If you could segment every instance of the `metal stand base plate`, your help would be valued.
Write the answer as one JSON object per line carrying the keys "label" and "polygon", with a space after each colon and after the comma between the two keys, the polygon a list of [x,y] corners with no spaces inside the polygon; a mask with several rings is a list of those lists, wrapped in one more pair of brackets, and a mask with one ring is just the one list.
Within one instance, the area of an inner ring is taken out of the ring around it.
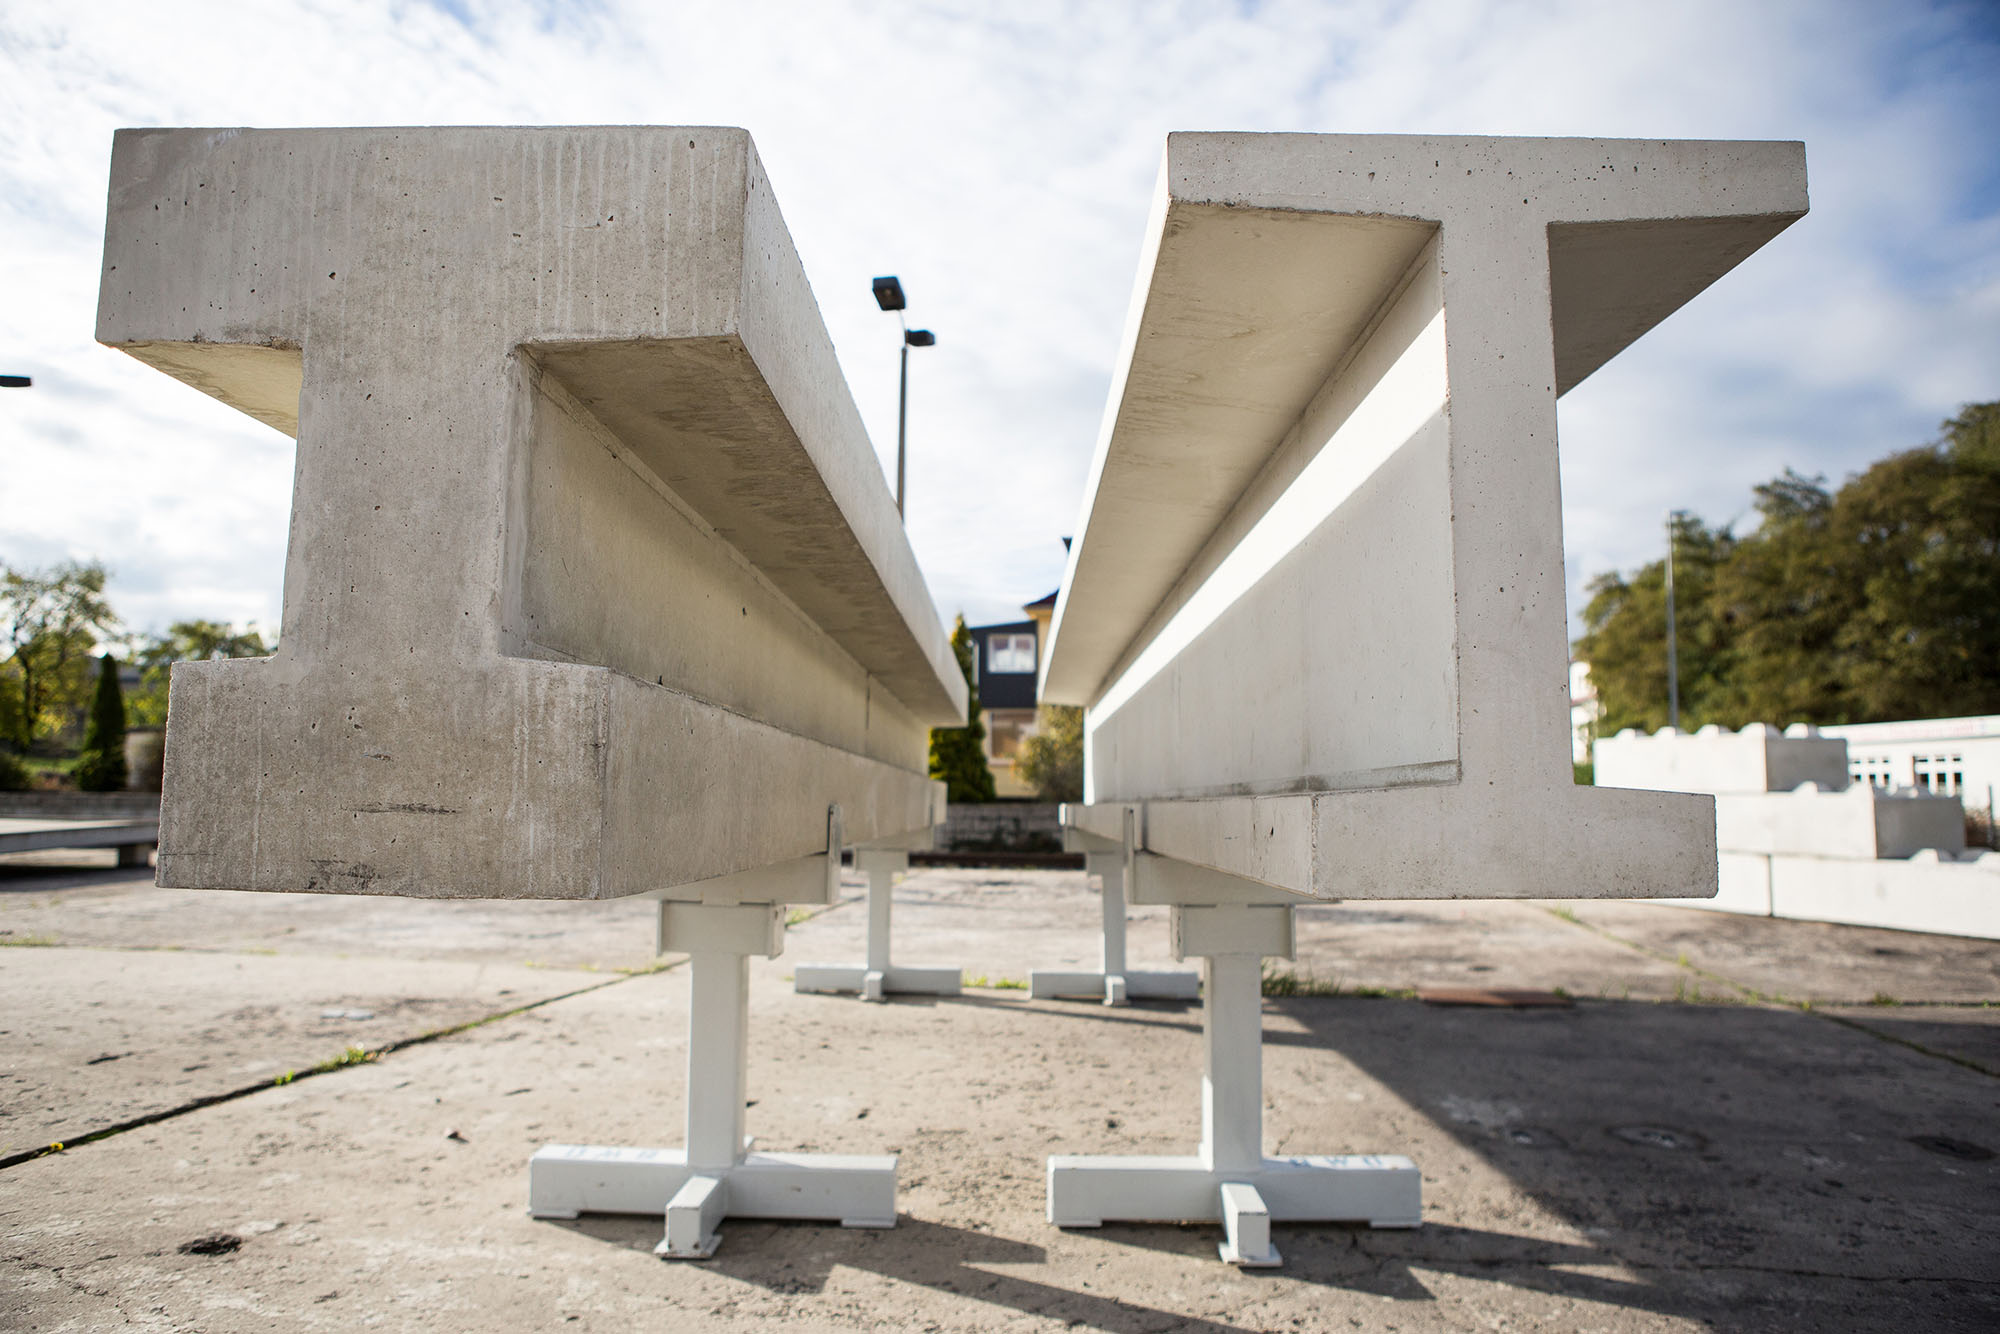
{"label": "metal stand base plate", "polygon": [[862,995],[866,999],[879,1000],[890,994],[910,994],[956,996],[962,992],[962,970],[956,967],[892,965],[885,969],[870,969],[865,965],[801,964],[794,971],[794,986],[797,993],[841,993]]}
{"label": "metal stand base plate", "polygon": [[[1279,1258],[1268,1242],[1269,1221],[1361,1222],[1376,1228],[1414,1228],[1421,1224],[1421,1176],[1413,1161],[1400,1155],[1266,1157],[1256,1169],[1235,1170],[1211,1168],[1200,1156],[1051,1156],[1046,1167],[1048,1221],[1060,1227],[1097,1227],[1107,1221],[1220,1222],[1230,1231],[1222,1258],[1242,1265],[1275,1265]],[[1262,1226],[1262,1242],[1252,1234]]]}
{"label": "metal stand base plate", "polygon": [[1029,977],[1031,998],[1088,997],[1103,1000],[1106,1004],[1117,1005],[1129,1000],[1198,1000],[1200,996],[1200,975],[1194,972],[1128,970],[1118,973],[1047,970],[1032,970]]}
{"label": "metal stand base plate", "polygon": [[844,1227],[887,1228],[895,1226],[896,1155],[747,1153],[729,1168],[691,1169],[682,1150],[549,1144],[534,1154],[530,1164],[530,1216],[568,1220],[584,1213],[665,1215],[668,1235],[655,1252],[667,1258],[706,1258],[720,1241],[716,1230],[725,1217],[837,1221]]}

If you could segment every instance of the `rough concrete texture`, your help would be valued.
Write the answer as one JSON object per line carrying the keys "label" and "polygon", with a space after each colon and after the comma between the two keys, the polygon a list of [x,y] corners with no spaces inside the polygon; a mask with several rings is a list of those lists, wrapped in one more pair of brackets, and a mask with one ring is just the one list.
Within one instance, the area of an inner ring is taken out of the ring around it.
{"label": "rough concrete texture", "polygon": [[1714,893],[1713,802],[1679,794],[1578,789],[1571,783],[1556,399],[1806,212],[1801,144],[1208,133],[1169,135],[1125,337],[1044,664],[1043,696],[1088,707],[1085,829],[1115,839],[1125,804],[1141,803],[1140,849],[1319,898],[1653,896]]}
{"label": "rough concrete texture", "polygon": [[159,873],[165,885],[466,897],[596,898],[659,890],[823,853],[829,804],[858,841],[934,824],[926,729],[962,718],[966,692],[750,137],[739,129],[630,127],[562,129],[126,130],[114,142],[97,337],[299,439],[282,633],[275,658],[177,666],[172,683]]}
{"label": "rough concrete texture", "polygon": [[[1041,1158],[1049,1152],[1179,1152],[1198,1135],[1199,1010],[1143,1003],[1121,1011],[988,989],[884,1005],[796,994],[785,983],[791,962],[859,947],[860,889],[793,929],[785,956],[754,965],[749,1118],[767,1148],[894,1150],[902,1155],[899,1226],[888,1232],[730,1221],[718,1256],[684,1265],[654,1258],[661,1224],[639,1217],[536,1223],[525,1216],[525,1162],[548,1139],[671,1143],[680,1118],[685,970],[623,977],[579,970],[648,961],[651,905],[402,903],[159,890],[111,869],[0,868],[0,939],[55,938],[47,948],[0,950],[0,994],[10,1015],[133,1014],[242,979],[236,1011],[207,1015],[198,1041],[173,1022],[124,1029],[135,1049],[116,1062],[46,1076],[77,1111],[118,1110],[105,1072],[179,1047],[285,1060],[338,1055],[351,1031],[329,1031],[295,1059],[260,1006],[284,1015],[336,995],[313,986],[346,968],[383,1012],[398,998],[435,997],[452,969],[484,964],[488,983],[559,957],[578,968],[551,979],[609,985],[367,1061],[0,1170],[0,1326],[22,1329],[1981,1330],[2000,1322],[2000,948],[1988,943],[1783,921],[1758,921],[1636,903],[1333,904],[1301,910],[1299,973],[1343,989],[1265,1004],[1269,1143],[1277,1151],[1407,1151],[1425,1171],[1426,1226],[1412,1233],[1277,1227],[1280,1271],[1245,1273],[1217,1262],[1214,1227],[1114,1226],[1065,1234],[1044,1223]],[[1096,897],[1077,873],[924,871],[904,882],[896,925],[912,956],[964,955],[969,975],[1024,978],[1027,966],[1088,961],[1095,949]],[[1432,983],[1564,988],[1579,999],[1566,1011],[1437,1008],[1369,991]],[[1135,964],[1163,959],[1164,909],[1135,912]],[[213,935],[213,950],[132,954],[130,947]],[[217,1231],[242,1240],[226,1255],[178,1248]]]}

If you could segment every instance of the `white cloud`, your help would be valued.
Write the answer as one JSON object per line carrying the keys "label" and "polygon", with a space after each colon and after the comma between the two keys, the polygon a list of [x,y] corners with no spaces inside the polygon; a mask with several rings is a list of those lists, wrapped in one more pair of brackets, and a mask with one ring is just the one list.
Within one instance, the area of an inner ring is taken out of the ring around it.
{"label": "white cloud", "polygon": [[1094,442],[1164,134],[1178,128],[1804,138],[1815,213],[1565,399],[1562,416],[1572,595],[1590,573],[1651,558],[1669,506],[1723,521],[1748,509],[1749,487],[1789,465],[1838,477],[1928,435],[1963,400],[2000,397],[2000,170],[1989,143],[2000,114],[2000,39],[1977,5],[1888,6],[1866,3],[1486,5],[1457,0],[1364,4],[904,6],[872,3],[669,5],[620,0],[602,4],[109,4],[0,15],[0,370],[35,374],[37,388],[0,397],[0,559],[23,563],[95,554],[114,566],[113,601],[140,628],[191,615],[277,620],[292,463],[289,441],[91,342],[110,131],[134,124],[728,123],[754,133],[877,449],[894,469],[897,329],[869,298],[867,279],[895,271],[939,345],[912,355],[910,534],[942,612],[999,620],[1054,586]]}

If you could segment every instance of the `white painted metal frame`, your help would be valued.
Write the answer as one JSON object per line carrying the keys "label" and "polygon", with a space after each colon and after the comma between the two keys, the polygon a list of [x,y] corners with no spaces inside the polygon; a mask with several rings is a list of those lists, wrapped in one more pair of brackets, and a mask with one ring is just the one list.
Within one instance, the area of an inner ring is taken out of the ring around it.
{"label": "white painted metal frame", "polygon": [[748,1041],[748,958],[782,953],[786,903],[829,900],[838,877],[840,825],[837,808],[829,820],[829,852],[789,865],[706,882],[701,900],[660,903],[660,950],[688,953],[691,973],[685,1147],[676,1150],[551,1143],[533,1155],[530,1165],[530,1215],[541,1218],[573,1218],[582,1213],[663,1214],[666,1232],[655,1253],[665,1258],[702,1259],[712,1255],[720,1242],[719,1225],[728,1216],[837,1221],[848,1227],[894,1227],[896,1155],[755,1153],[745,1132]]}
{"label": "white painted metal frame", "polygon": [[1131,1000],[1195,1000],[1201,995],[1199,974],[1189,971],[1149,971],[1128,969],[1126,946],[1127,881],[1133,843],[1129,821],[1126,837],[1117,844],[1071,827],[1064,830],[1064,843],[1071,851],[1084,851],[1087,876],[1100,880],[1102,927],[1100,968],[1096,972],[1040,969],[1030,971],[1030,996],[1037,999],[1094,996],[1108,1006],[1123,1006]]}
{"label": "white painted metal frame", "polygon": [[954,996],[962,993],[962,969],[958,966],[894,964],[891,959],[893,881],[908,874],[909,849],[872,846],[855,849],[855,867],[868,879],[866,962],[858,965],[817,963],[800,964],[793,975],[796,993],[858,994],[866,1001],[883,1002],[892,994]]}
{"label": "white painted metal frame", "polygon": [[1271,1221],[1358,1222],[1381,1228],[1413,1228],[1421,1223],[1421,1176],[1411,1159],[1399,1155],[1265,1156],[1262,1143],[1261,1014],[1262,958],[1294,955],[1292,897],[1203,868],[1142,854],[1132,860],[1136,900],[1171,902],[1174,957],[1204,959],[1203,1139],[1195,1155],[1182,1156],[1054,1155],[1047,1160],[1048,1221],[1060,1227],[1096,1227],[1107,1221],[1217,1221],[1225,1228],[1220,1258],[1243,1267],[1275,1266],[1281,1259],[1268,1234]]}

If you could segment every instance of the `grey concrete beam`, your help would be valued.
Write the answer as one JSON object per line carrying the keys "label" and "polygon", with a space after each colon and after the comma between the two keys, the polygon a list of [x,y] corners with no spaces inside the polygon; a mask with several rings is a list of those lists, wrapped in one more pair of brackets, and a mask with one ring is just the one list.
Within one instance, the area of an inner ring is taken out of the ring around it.
{"label": "grey concrete beam", "polygon": [[927,728],[962,720],[965,690],[754,148],[743,130],[645,127],[576,129],[150,130],[122,131],[115,142],[97,337],[299,439],[282,636],[274,659],[178,666],[173,676],[160,879],[170,885],[501,897],[601,897],[711,879],[824,851],[826,807],[839,804],[855,838],[891,837],[932,823],[938,799],[925,773]]}

